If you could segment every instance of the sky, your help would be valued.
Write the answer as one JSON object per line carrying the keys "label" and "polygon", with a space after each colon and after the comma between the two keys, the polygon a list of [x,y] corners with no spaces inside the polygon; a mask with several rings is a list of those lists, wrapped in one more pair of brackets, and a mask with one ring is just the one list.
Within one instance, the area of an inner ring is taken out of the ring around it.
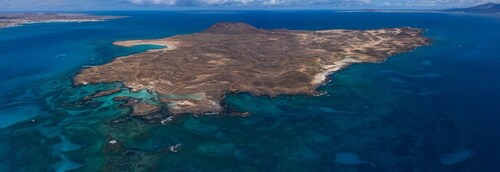
{"label": "sky", "polygon": [[23,11],[64,10],[145,10],[149,9],[154,10],[185,9],[290,9],[382,9],[433,9],[471,6],[489,2],[500,3],[500,0],[0,0],[0,11]]}

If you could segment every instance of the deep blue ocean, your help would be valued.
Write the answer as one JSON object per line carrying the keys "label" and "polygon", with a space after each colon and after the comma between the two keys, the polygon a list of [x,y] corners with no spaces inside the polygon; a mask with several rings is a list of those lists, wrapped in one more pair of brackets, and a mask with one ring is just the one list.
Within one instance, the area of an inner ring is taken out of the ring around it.
{"label": "deep blue ocean", "polygon": [[[500,38],[500,15],[447,14],[443,13],[375,13],[320,11],[147,11],[137,12],[125,11],[121,12],[90,12],[94,14],[130,16],[126,18],[94,23],[62,23],[36,24],[0,30],[0,171],[244,171],[486,171],[500,171]],[[245,118],[227,115],[197,116],[186,116],[167,126],[129,117],[127,109],[119,108],[120,103],[112,101],[113,96],[124,95],[145,98],[156,97],[146,92],[132,93],[125,91],[101,98],[89,105],[76,103],[84,96],[119,85],[115,84],[75,87],[71,85],[72,77],[84,66],[104,64],[117,57],[144,51],[156,47],[142,46],[127,48],[113,46],[112,42],[122,40],[160,38],[181,34],[198,32],[217,22],[246,22],[259,28],[274,29],[284,28],[302,30],[345,29],[374,29],[398,27],[413,27],[425,29],[425,36],[433,39],[432,45],[419,48],[414,51],[392,57],[382,64],[357,64],[330,76],[330,81],[319,89],[327,94],[313,97],[299,95],[272,97],[243,94],[229,94],[224,102],[230,110],[251,112],[252,116]],[[179,153],[166,151],[170,145],[181,144]],[[110,144],[110,140],[116,140],[119,144]]]}

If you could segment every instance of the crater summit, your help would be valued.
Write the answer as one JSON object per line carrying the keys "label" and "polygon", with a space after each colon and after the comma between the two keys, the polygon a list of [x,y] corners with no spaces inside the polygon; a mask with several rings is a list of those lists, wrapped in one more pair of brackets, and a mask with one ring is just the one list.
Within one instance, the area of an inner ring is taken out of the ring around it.
{"label": "crater summit", "polygon": [[245,23],[218,23],[213,25],[207,29],[203,31],[203,33],[222,34],[241,34],[258,33],[262,33],[263,31]]}

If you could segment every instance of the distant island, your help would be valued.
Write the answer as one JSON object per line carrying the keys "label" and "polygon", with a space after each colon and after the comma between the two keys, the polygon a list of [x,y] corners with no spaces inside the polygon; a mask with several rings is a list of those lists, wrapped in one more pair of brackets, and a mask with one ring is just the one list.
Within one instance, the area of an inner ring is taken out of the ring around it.
{"label": "distant island", "polygon": [[67,14],[47,12],[48,13],[0,13],[0,28],[12,27],[29,24],[40,23],[68,22],[94,22],[107,20],[111,19],[122,18],[117,16],[99,16],[80,14]]}
{"label": "distant island", "polygon": [[[107,64],[82,69],[79,74],[74,77],[74,85],[81,85],[120,82],[133,91],[145,90],[156,93],[160,96],[161,104],[152,104],[130,97],[114,97],[118,101],[124,101],[126,106],[133,108],[131,114],[137,116],[143,116],[156,113],[163,109],[174,115],[187,113],[194,114],[223,112],[225,108],[220,104],[226,93],[246,92],[256,95],[266,95],[270,96],[303,94],[308,95],[318,95],[316,88],[327,81],[327,75],[340,70],[354,63],[370,63],[381,62],[394,55],[410,51],[420,46],[426,45],[431,41],[427,38],[422,37],[422,31],[414,28],[397,28],[374,30],[336,30],[304,31],[280,29],[276,30],[269,30],[259,29],[244,23],[218,23],[199,33],[175,36],[161,39],[125,41],[115,42],[115,45],[130,47],[140,45],[161,45],[165,48],[118,58]],[[94,94],[102,97],[120,90],[110,90]],[[91,99],[98,96],[90,96],[85,99]]]}
{"label": "distant island", "polygon": [[500,13],[500,4],[492,3],[488,3],[468,8],[458,8],[446,10],[446,11],[451,12],[458,12],[477,13]]}

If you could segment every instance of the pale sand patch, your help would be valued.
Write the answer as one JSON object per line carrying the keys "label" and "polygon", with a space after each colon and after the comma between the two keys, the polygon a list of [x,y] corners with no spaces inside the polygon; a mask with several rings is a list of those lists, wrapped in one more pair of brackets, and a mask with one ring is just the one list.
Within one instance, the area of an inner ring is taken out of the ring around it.
{"label": "pale sand patch", "polygon": [[324,30],[314,31],[317,33],[341,33],[346,31],[348,30],[338,29],[335,29],[331,30]]}
{"label": "pale sand patch", "polygon": [[191,106],[196,105],[192,102],[187,100],[184,100],[180,101],[175,101],[171,104],[182,106]]}
{"label": "pale sand patch", "polygon": [[312,81],[310,82],[314,85],[319,85],[325,82],[327,76],[333,72],[337,71],[353,63],[358,63],[362,61],[350,58],[344,58],[344,59],[337,61],[336,61],[334,65],[322,65],[323,71],[315,75]]}
{"label": "pale sand patch", "polygon": [[227,64],[228,61],[231,61],[228,59],[222,59],[218,60],[209,60],[207,63],[221,66]]}

